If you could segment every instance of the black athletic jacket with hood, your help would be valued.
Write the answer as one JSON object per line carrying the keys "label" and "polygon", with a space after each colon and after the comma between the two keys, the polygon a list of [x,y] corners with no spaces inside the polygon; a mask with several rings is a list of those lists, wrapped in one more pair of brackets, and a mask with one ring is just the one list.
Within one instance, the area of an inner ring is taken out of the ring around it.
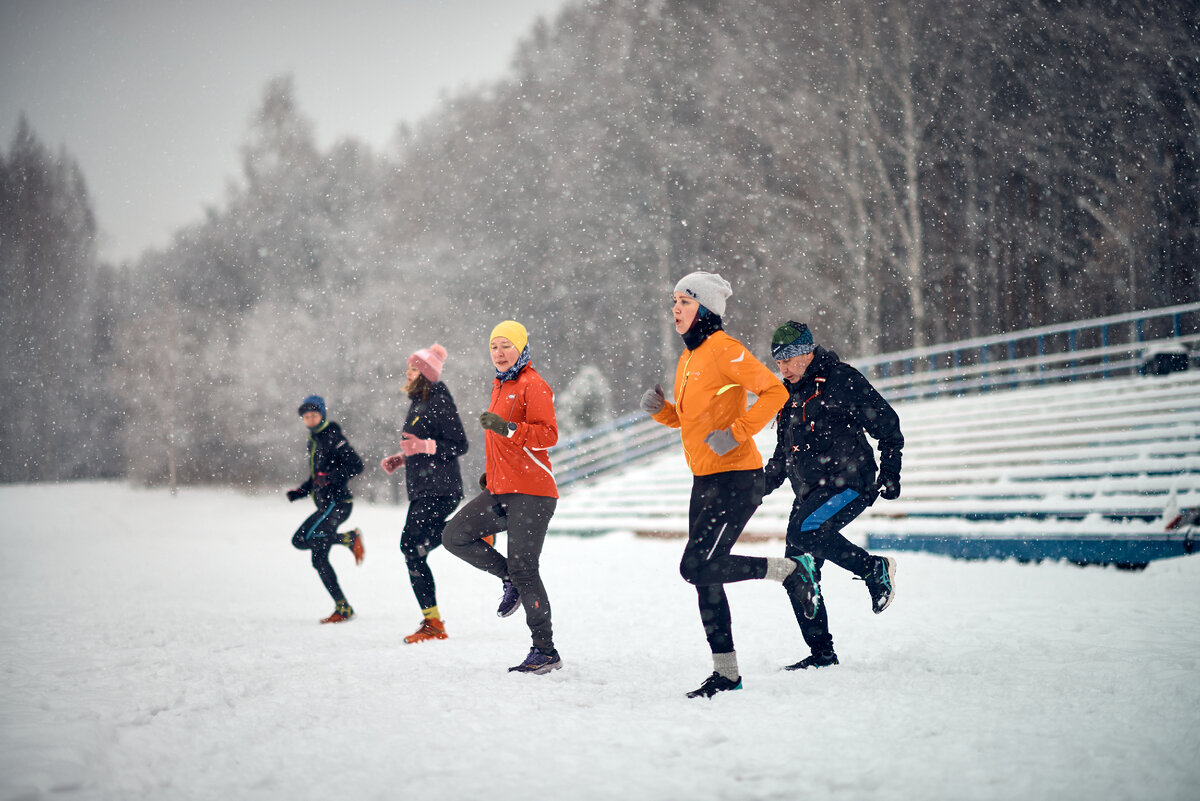
{"label": "black athletic jacket with hood", "polygon": [[298,489],[305,494],[312,493],[317,507],[324,508],[328,503],[352,500],[352,495],[348,488],[349,480],[363,471],[363,462],[343,434],[338,423],[326,420],[309,432],[308,449],[310,476]]}
{"label": "black athletic jacket with hood", "polygon": [[814,351],[814,358],[798,383],[784,382],[790,396],[777,418],[777,447],[765,468],[767,493],[771,492],[788,479],[800,498],[819,487],[849,488],[864,493],[874,488],[877,468],[873,450],[863,432],[879,441],[880,469],[899,475],[904,442],[897,413],[859,371],[839,359],[836,353],[818,346]]}

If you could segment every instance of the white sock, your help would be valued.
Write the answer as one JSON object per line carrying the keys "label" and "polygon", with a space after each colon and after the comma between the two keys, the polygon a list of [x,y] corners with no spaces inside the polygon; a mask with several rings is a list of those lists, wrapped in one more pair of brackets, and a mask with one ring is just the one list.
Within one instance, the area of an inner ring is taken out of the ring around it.
{"label": "white sock", "polygon": [[735,650],[727,653],[713,653],[714,671],[732,681],[736,681],[740,677]]}
{"label": "white sock", "polygon": [[766,557],[767,563],[767,571],[764,578],[768,580],[782,582],[795,571],[798,566],[797,562],[793,559],[782,557]]}

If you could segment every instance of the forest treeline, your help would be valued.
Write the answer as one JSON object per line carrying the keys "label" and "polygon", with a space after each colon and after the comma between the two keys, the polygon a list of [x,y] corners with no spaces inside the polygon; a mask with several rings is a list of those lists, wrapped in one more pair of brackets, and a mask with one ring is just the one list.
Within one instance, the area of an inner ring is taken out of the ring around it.
{"label": "forest treeline", "polygon": [[[482,438],[472,421],[485,406],[491,375],[485,340],[495,322],[514,317],[530,329],[534,362],[558,394],[561,428],[568,433],[634,409],[641,390],[665,379],[681,345],[669,324],[668,295],[676,279],[695,268],[719,271],[734,285],[726,326],[767,358],[770,329],[788,317],[808,320],[820,341],[852,356],[1200,299],[1200,13],[1192,2],[764,0],[735,4],[706,0],[597,0],[568,6],[555,20],[540,22],[518,46],[507,78],[451,98],[381,152],[351,138],[320,149],[288,75],[270,81],[251,115],[241,153],[242,169],[223,203],[132,264],[103,264],[96,256],[97,225],[83,176],[68,151],[50,152],[24,120],[0,160],[0,267],[4,283],[0,481],[129,476],[141,482],[276,486],[301,478],[303,433],[294,409],[305,394],[320,393],[370,465],[393,450],[407,402],[400,390],[407,355],[438,340],[450,351],[444,377],[468,423],[473,445],[466,470],[482,464]],[[398,482],[370,469],[358,489],[373,497],[395,494]]]}

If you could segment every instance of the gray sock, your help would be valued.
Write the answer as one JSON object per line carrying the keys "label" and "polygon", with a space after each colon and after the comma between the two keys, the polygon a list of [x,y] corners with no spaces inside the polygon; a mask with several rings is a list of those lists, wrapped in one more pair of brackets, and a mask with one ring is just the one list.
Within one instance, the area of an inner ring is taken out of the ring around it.
{"label": "gray sock", "polygon": [[740,676],[737,663],[736,652],[733,651],[724,653],[716,653],[712,654],[715,673],[716,672],[732,681],[736,681]]}
{"label": "gray sock", "polygon": [[797,564],[793,559],[782,557],[766,557],[767,563],[767,570],[764,579],[775,581],[782,582],[796,570]]}

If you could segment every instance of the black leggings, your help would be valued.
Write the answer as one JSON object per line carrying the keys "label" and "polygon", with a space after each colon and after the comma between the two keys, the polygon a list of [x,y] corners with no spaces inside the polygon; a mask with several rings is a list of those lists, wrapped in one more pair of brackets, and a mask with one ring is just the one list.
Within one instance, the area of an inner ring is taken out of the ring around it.
{"label": "black leggings", "polygon": [[[485,490],[461,508],[447,524],[443,535],[444,543],[448,551],[477,568],[501,579],[510,579],[519,591],[534,645],[544,652],[554,651],[550,604],[539,571],[540,557],[549,523],[558,502],[555,498],[514,493],[494,495]],[[481,538],[508,530],[507,558]]]}
{"label": "black leggings", "polygon": [[689,534],[680,565],[681,576],[697,588],[701,618],[712,653],[726,653],[734,650],[731,628],[731,614],[723,584],[765,578],[767,570],[766,558],[730,555],[731,550],[745,526],[761,502],[766,487],[762,470],[727,472],[694,477],[689,510]]}
{"label": "black leggings", "polygon": [[422,610],[437,606],[435,581],[427,560],[428,554],[442,544],[442,535],[448,518],[458,504],[460,499],[446,496],[434,496],[414,499],[410,501],[405,525],[400,542],[400,548],[405,558],[412,589]]}
{"label": "black leggings", "polygon": [[[871,569],[871,559],[867,552],[845,538],[841,533],[842,528],[861,514],[875,499],[875,491],[860,492],[852,489],[821,487],[795,501],[789,519],[785,552],[789,557],[807,553],[814,557],[816,581],[821,582],[821,568],[826,560],[860,577],[865,577]],[[794,599],[793,608],[805,642],[813,652],[833,650],[833,639],[829,630],[826,599],[823,593],[815,618],[807,619]]]}
{"label": "black leggings", "polygon": [[342,501],[320,508],[307,518],[294,534],[291,543],[297,549],[311,551],[312,564],[326,589],[335,602],[345,600],[339,585],[336,574],[328,558],[331,548],[342,541],[337,531],[338,526],[350,516],[352,509],[352,502]]}

